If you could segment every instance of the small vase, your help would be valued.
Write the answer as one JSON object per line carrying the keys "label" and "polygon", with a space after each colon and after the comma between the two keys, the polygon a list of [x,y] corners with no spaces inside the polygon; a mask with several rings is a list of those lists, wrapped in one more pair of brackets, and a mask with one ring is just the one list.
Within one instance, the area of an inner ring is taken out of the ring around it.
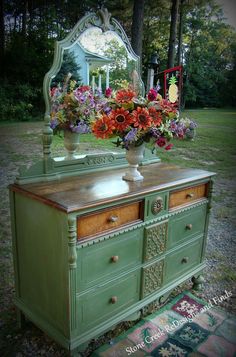
{"label": "small vase", "polygon": [[136,181],[143,180],[143,177],[138,170],[139,163],[142,161],[144,154],[145,146],[144,142],[142,145],[135,147],[137,146],[130,146],[128,150],[126,150],[126,160],[128,161],[129,165],[125,174],[122,178],[127,181]]}
{"label": "small vase", "polygon": [[188,139],[193,141],[196,135],[196,131],[195,128],[188,128],[185,133],[187,139]]}
{"label": "small vase", "polygon": [[79,133],[72,132],[68,130],[65,130],[64,133],[64,146],[67,151],[67,159],[75,159],[75,154],[79,146]]}

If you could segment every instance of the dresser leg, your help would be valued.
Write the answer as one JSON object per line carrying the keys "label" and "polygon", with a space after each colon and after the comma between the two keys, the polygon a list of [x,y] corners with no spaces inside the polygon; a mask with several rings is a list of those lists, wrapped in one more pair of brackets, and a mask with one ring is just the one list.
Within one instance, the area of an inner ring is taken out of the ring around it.
{"label": "dresser leg", "polygon": [[202,275],[197,275],[199,276],[193,276],[192,279],[193,285],[193,289],[197,291],[202,290],[203,284],[205,281],[205,280]]}

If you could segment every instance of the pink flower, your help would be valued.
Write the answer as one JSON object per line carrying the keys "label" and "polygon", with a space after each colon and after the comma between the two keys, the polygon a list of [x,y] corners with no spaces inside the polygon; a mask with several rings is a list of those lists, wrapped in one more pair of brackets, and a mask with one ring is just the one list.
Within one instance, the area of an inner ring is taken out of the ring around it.
{"label": "pink flower", "polygon": [[162,137],[160,137],[156,142],[156,144],[160,147],[162,147],[166,145],[166,139]]}
{"label": "pink flower", "polygon": [[166,146],[165,149],[166,150],[170,150],[173,146],[173,144],[170,144]]}
{"label": "pink flower", "polygon": [[150,89],[148,95],[148,100],[151,101],[155,101],[157,97],[157,93],[154,89]]}
{"label": "pink flower", "polygon": [[105,95],[107,98],[111,97],[112,92],[112,88],[108,87],[105,91]]}

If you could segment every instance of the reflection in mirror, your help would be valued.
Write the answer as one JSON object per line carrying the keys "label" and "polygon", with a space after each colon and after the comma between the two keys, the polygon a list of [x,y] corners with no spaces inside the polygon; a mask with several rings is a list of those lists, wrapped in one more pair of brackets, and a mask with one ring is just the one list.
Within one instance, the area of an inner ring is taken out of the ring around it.
{"label": "reflection in mirror", "polygon": [[[86,16],[78,22],[70,34],[63,40],[56,43],[53,66],[45,76],[44,83],[44,94],[46,106],[44,137],[44,155],[53,157],[65,154],[58,143],[63,140],[63,135],[54,137],[53,144],[51,146],[51,121],[59,104],[63,106],[64,102],[65,94],[71,93],[71,84],[75,85],[74,89],[80,86],[90,86],[92,94],[96,96],[96,93],[105,93],[106,89],[110,87],[117,89],[122,85],[130,83],[137,93],[143,94],[143,83],[140,78],[139,57],[135,55],[131,47],[128,39],[120,24],[114,19],[106,15],[106,11],[100,10],[97,15],[93,13]],[[91,149],[91,134],[80,135],[80,143],[79,154],[84,155],[91,151],[100,153],[105,151],[120,152],[120,149],[114,148],[112,144],[108,148],[104,150],[104,144],[96,140],[96,145],[92,144],[93,149]],[[63,101],[59,102],[63,97]]]}

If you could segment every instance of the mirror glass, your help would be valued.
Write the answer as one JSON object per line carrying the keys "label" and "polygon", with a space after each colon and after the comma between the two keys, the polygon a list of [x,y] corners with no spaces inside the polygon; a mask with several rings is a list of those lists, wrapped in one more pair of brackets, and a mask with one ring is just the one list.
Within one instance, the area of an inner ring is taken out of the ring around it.
{"label": "mirror glass", "polygon": [[[60,93],[67,90],[71,80],[76,82],[76,86],[83,85],[90,85],[93,91],[99,90],[104,94],[106,89],[110,87],[114,90],[119,89],[123,81],[129,82],[134,88],[137,93],[142,94],[143,84],[140,77],[139,66],[139,59],[132,50],[129,43],[127,44],[128,39],[124,33],[126,45],[121,38],[122,34],[121,30],[116,32],[113,27],[105,31],[99,26],[90,26],[83,31],[81,31],[75,40],[66,41],[62,46],[60,64],[54,73],[50,77],[48,92],[50,97],[50,114],[52,114],[56,106],[52,99],[55,88],[59,88]],[[79,153],[83,155],[91,151],[92,153],[105,151],[120,152],[121,149],[115,147],[108,149],[102,149],[97,141],[97,149],[91,149],[89,143],[92,134],[81,135],[81,143]],[[57,149],[61,145],[56,145],[55,151],[55,139],[53,139],[52,156],[63,155],[63,149]],[[57,137],[56,141],[60,140]]]}

